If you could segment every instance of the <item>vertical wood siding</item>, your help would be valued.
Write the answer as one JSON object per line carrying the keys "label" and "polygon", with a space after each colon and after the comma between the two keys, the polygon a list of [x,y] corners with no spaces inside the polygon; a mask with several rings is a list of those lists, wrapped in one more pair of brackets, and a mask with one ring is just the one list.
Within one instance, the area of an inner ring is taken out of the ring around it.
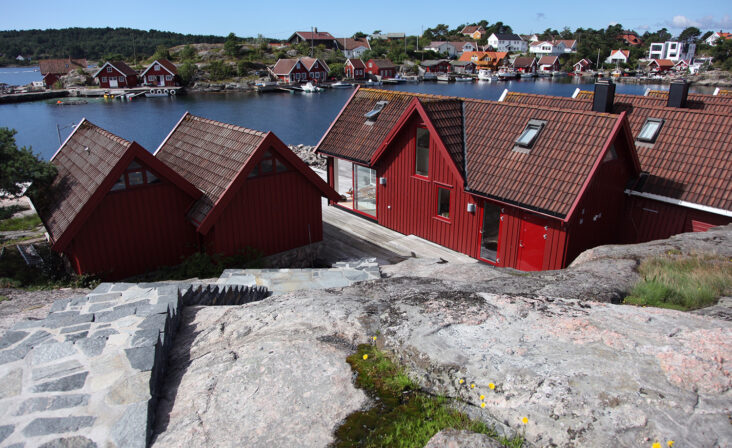
{"label": "vertical wood siding", "polygon": [[266,255],[277,253],[322,240],[322,216],[320,191],[301,174],[290,168],[288,172],[248,179],[226,208],[212,229],[204,238],[206,251],[210,254],[234,255],[248,248],[254,248]]}
{"label": "vertical wood siding", "polygon": [[115,280],[152,270],[158,267],[177,264],[185,257],[197,251],[198,247],[195,227],[186,220],[186,212],[193,201],[170,183],[157,184],[109,193],[82,227],[65,252],[78,274],[96,273],[108,280]]}

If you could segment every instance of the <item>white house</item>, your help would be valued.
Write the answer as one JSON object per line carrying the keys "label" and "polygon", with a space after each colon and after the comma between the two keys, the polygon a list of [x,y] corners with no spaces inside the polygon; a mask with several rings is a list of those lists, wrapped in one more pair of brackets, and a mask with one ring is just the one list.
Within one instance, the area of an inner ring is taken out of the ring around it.
{"label": "white house", "polygon": [[448,42],[446,43],[454,48],[454,55],[460,56],[465,52],[469,52],[478,51],[478,45],[473,42],[465,41],[467,42]]}
{"label": "white house", "polygon": [[450,42],[442,41],[434,41],[424,48],[424,50],[429,51],[434,51],[438,53],[445,54],[451,57],[455,56],[456,50],[455,46],[453,46]]}
{"label": "white house", "polygon": [[606,58],[605,63],[610,64],[620,63],[627,64],[629,57],[629,50],[623,50],[619,49],[617,50],[612,50],[610,56]]}
{"label": "white house", "polygon": [[541,55],[558,56],[565,53],[565,47],[563,42],[539,41],[532,42],[529,46],[529,52],[533,54]]}
{"label": "white house", "polygon": [[576,53],[577,51],[577,40],[565,39],[563,40],[555,40],[554,43],[560,43],[564,45],[564,52],[567,53]]}
{"label": "white house", "polygon": [[720,32],[715,32],[710,35],[706,40],[705,38],[705,43],[709,45],[715,45],[717,41],[721,38],[722,39],[732,39],[732,33],[730,33],[719,31]]}
{"label": "white house", "polygon": [[358,59],[362,56],[364,52],[371,49],[369,42],[366,38],[338,38],[337,42],[342,51],[344,55],[347,59]]}
{"label": "white house", "polygon": [[695,51],[695,44],[686,44],[682,42],[674,41],[669,41],[661,43],[651,43],[649,49],[648,59],[667,59],[675,62],[682,59],[690,59],[694,57]]}
{"label": "white house", "polygon": [[520,38],[521,37],[513,33],[494,33],[488,38],[487,42],[488,46],[492,47],[495,51],[508,52],[526,52],[528,48],[528,43]]}

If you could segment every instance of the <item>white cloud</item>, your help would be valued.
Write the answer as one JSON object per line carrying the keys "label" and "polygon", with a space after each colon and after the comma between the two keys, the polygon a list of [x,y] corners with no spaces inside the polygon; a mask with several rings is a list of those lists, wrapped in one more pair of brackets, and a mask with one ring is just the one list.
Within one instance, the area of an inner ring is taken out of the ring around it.
{"label": "white cloud", "polygon": [[676,15],[671,20],[666,22],[665,25],[672,28],[683,29],[689,27],[696,27],[702,30],[710,30],[727,29],[732,27],[732,20],[729,15],[725,15],[720,18],[716,18],[710,15],[695,20],[682,15]]}

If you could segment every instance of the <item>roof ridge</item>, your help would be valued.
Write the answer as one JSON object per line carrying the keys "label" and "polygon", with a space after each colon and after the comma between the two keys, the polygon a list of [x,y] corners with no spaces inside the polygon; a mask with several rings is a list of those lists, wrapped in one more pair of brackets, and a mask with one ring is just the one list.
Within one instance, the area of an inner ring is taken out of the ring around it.
{"label": "roof ridge", "polygon": [[88,120],[85,119],[79,126],[80,128],[87,126],[96,132],[103,135],[108,138],[126,146],[131,146],[132,142],[107,130],[96,125]]}
{"label": "roof ridge", "polygon": [[237,125],[223,122],[199,116],[189,113],[183,119],[192,119],[204,122],[218,126],[230,129],[242,131],[251,135],[259,136],[264,138],[267,133],[265,132]]}

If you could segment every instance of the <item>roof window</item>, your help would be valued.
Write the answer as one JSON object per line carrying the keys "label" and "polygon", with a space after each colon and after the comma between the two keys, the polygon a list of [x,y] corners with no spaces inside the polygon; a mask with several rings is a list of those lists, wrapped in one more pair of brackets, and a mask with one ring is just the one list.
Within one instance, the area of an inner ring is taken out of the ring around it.
{"label": "roof window", "polygon": [[654,143],[657,138],[661,128],[663,124],[663,120],[655,118],[648,118],[645,122],[640,132],[636,138],[637,141],[648,143]]}
{"label": "roof window", "polygon": [[365,114],[364,115],[367,119],[366,124],[373,124],[376,120],[383,109],[388,103],[388,101],[378,101],[375,105],[373,109]]}
{"label": "roof window", "polygon": [[545,121],[531,119],[515,142],[514,151],[528,153],[532,148],[546,123]]}

